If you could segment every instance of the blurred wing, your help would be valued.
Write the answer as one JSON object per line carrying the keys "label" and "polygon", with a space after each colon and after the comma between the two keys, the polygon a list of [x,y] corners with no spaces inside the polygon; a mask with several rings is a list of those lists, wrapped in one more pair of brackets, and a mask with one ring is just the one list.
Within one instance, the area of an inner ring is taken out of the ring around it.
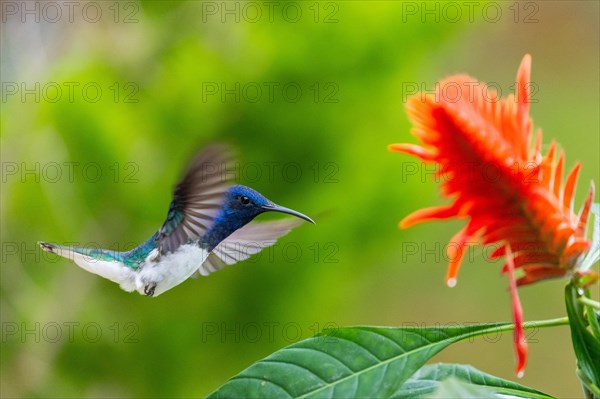
{"label": "blurred wing", "polygon": [[277,239],[287,234],[290,230],[303,223],[301,219],[285,219],[276,221],[251,223],[237,230],[216,246],[206,260],[199,268],[195,276],[200,275],[207,275],[221,269],[226,266],[242,261],[259,252],[264,248],[275,244]]}
{"label": "blurred wing", "polygon": [[190,241],[198,240],[212,225],[222,204],[225,191],[229,188],[230,180],[228,171],[232,170],[231,164],[233,160],[232,152],[226,147],[221,145],[213,145],[195,156],[188,168],[184,176],[174,189],[173,197],[166,220],[159,230],[158,247],[160,254],[172,253],[180,246]]}

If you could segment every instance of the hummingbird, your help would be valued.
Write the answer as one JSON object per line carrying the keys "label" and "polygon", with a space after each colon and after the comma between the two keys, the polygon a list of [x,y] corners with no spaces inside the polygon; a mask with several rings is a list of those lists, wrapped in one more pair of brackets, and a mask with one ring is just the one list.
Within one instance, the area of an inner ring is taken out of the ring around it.
{"label": "hummingbird", "polygon": [[[165,222],[150,238],[137,247],[125,252],[102,249],[67,246],[44,242],[38,242],[42,249],[74,261],[81,268],[119,284],[122,289],[128,292],[136,291],[145,296],[157,296],[174,287],[191,277],[205,276],[224,267],[244,260],[273,244],[292,229],[302,223],[301,219],[314,224],[313,220],[300,212],[278,205],[250,187],[231,183],[232,153],[228,147],[214,144],[196,155],[175,187]],[[293,215],[300,219],[289,218],[275,221],[249,223],[256,217],[264,212],[278,212]]]}

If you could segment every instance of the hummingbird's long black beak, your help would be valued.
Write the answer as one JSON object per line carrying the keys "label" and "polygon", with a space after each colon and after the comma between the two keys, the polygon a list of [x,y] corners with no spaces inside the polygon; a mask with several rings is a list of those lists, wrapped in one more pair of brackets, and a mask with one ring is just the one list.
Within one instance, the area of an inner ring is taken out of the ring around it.
{"label": "hummingbird's long black beak", "polygon": [[301,213],[296,211],[276,204],[272,202],[268,204],[263,206],[264,211],[272,211],[284,213],[296,216],[297,217],[305,220],[313,224],[316,224],[311,218]]}

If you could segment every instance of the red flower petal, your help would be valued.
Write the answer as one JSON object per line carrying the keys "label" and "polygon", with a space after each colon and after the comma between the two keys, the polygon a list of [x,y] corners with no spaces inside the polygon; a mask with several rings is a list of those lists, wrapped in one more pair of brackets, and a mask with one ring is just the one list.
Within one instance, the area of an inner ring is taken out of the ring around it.
{"label": "red flower petal", "polygon": [[[563,151],[555,160],[556,143],[552,142],[546,156],[540,153],[542,134],[538,131],[532,148],[532,123],[528,114],[530,101],[529,82],[531,57],[527,54],[522,60],[517,76],[517,92],[501,100],[493,89],[465,75],[454,76],[441,81],[433,94],[412,96],[409,100],[407,109],[414,126],[412,133],[422,141],[423,146],[411,144],[394,144],[389,146],[390,150],[414,155],[426,162],[436,162],[439,166],[438,175],[445,177],[441,184],[442,195],[455,197],[453,204],[418,210],[402,220],[400,227],[405,228],[426,220],[465,217],[469,219],[466,228],[453,238],[448,253],[452,255],[447,275],[448,282],[454,283],[462,258],[459,253],[466,243],[478,240],[484,244],[510,244],[515,252],[516,267],[523,269],[526,274],[530,265],[536,269],[525,279],[519,279],[519,284],[568,275],[573,270],[578,259],[588,248],[584,234],[593,195],[593,186],[579,215],[573,212],[573,195],[580,164],[576,164],[561,187],[564,159]],[[503,255],[503,248],[492,253],[492,258]]]}
{"label": "red flower petal", "polygon": [[513,320],[515,325],[514,332],[514,346],[517,358],[516,374],[520,378],[524,375],[524,371],[527,360],[528,347],[524,332],[523,321],[523,315],[522,308],[518,294],[517,287],[517,283],[514,276],[514,266],[512,258],[512,253],[510,248],[510,244],[506,244],[506,251],[507,267],[509,279],[509,283],[512,305]]}
{"label": "red flower petal", "polygon": [[[581,165],[577,163],[561,186],[565,155],[561,150],[556,160],[556,143],[552,142],[546,155],[541,155],[542,133],[538,129],[532,146],[532,122],[529,116],[531,56],[526,55],[521,62],[517,76],[517,92],[502,100],[493,89],[465,75],[452,76],[438,83],[433,94],[412,96],[408,101],[407,110],[414,127],[412,132],[423,145],[395,144],[389,146],[390,150],[417,156],[425,162],[438,163],[437,177],[443,177],[440,189],[443,195],[455,199],[451,204],[418,210],[403,219],[399,225],[403,228],[428,220],[467,217],[468,223],[448,242],[447,253],[450,259],[447,275],[447,284],[453,287],[467,245],[477,241],[484,245],[499,246],[490,254],[491,259],[506,257],[506,265],[501,270],[509,276],[515,324],[515,348],[518,360],[517,373],[523,373],[527,350],[522,327],[522,311],[516,289],[520,285],[530,284],[546,279],[566,276],[576,270],[577,264],[591,244],[585,237],[588,218],[594,194],[593,183],[578,216],[574,213],[573,194]],[[517,267],[525,274],[516,280],[513,272]]]}

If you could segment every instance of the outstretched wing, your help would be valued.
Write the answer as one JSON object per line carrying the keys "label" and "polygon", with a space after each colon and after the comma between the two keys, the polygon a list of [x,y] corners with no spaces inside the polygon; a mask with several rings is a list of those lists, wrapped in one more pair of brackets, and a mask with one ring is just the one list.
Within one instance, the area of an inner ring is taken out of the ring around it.
{"label": "outstretched wing", "polygon": [[229,265],[242,261],[259,252],[266,247],[274,245],[278,239],[288,233],[290,230],[303,223],[303,221],[298,219],[284,219],[276,221],[251,223],[237,230],[216,246],[203,264],[199,267],[197,273],[193,276],[202,275],[207,275]]}
{"label": "outstretched wing", "polygon": [[232,151],[228,147],[221,145],[213,145],[196,155],[188,167],[184,176],[175,187],[173,197],[166,220],[159,230],[158,245],[159,254],[164,254],[173,252],[180,246],[188,242],[198,240],[212,225],[222,204],[224,195],[230,184],[233,159]]}

